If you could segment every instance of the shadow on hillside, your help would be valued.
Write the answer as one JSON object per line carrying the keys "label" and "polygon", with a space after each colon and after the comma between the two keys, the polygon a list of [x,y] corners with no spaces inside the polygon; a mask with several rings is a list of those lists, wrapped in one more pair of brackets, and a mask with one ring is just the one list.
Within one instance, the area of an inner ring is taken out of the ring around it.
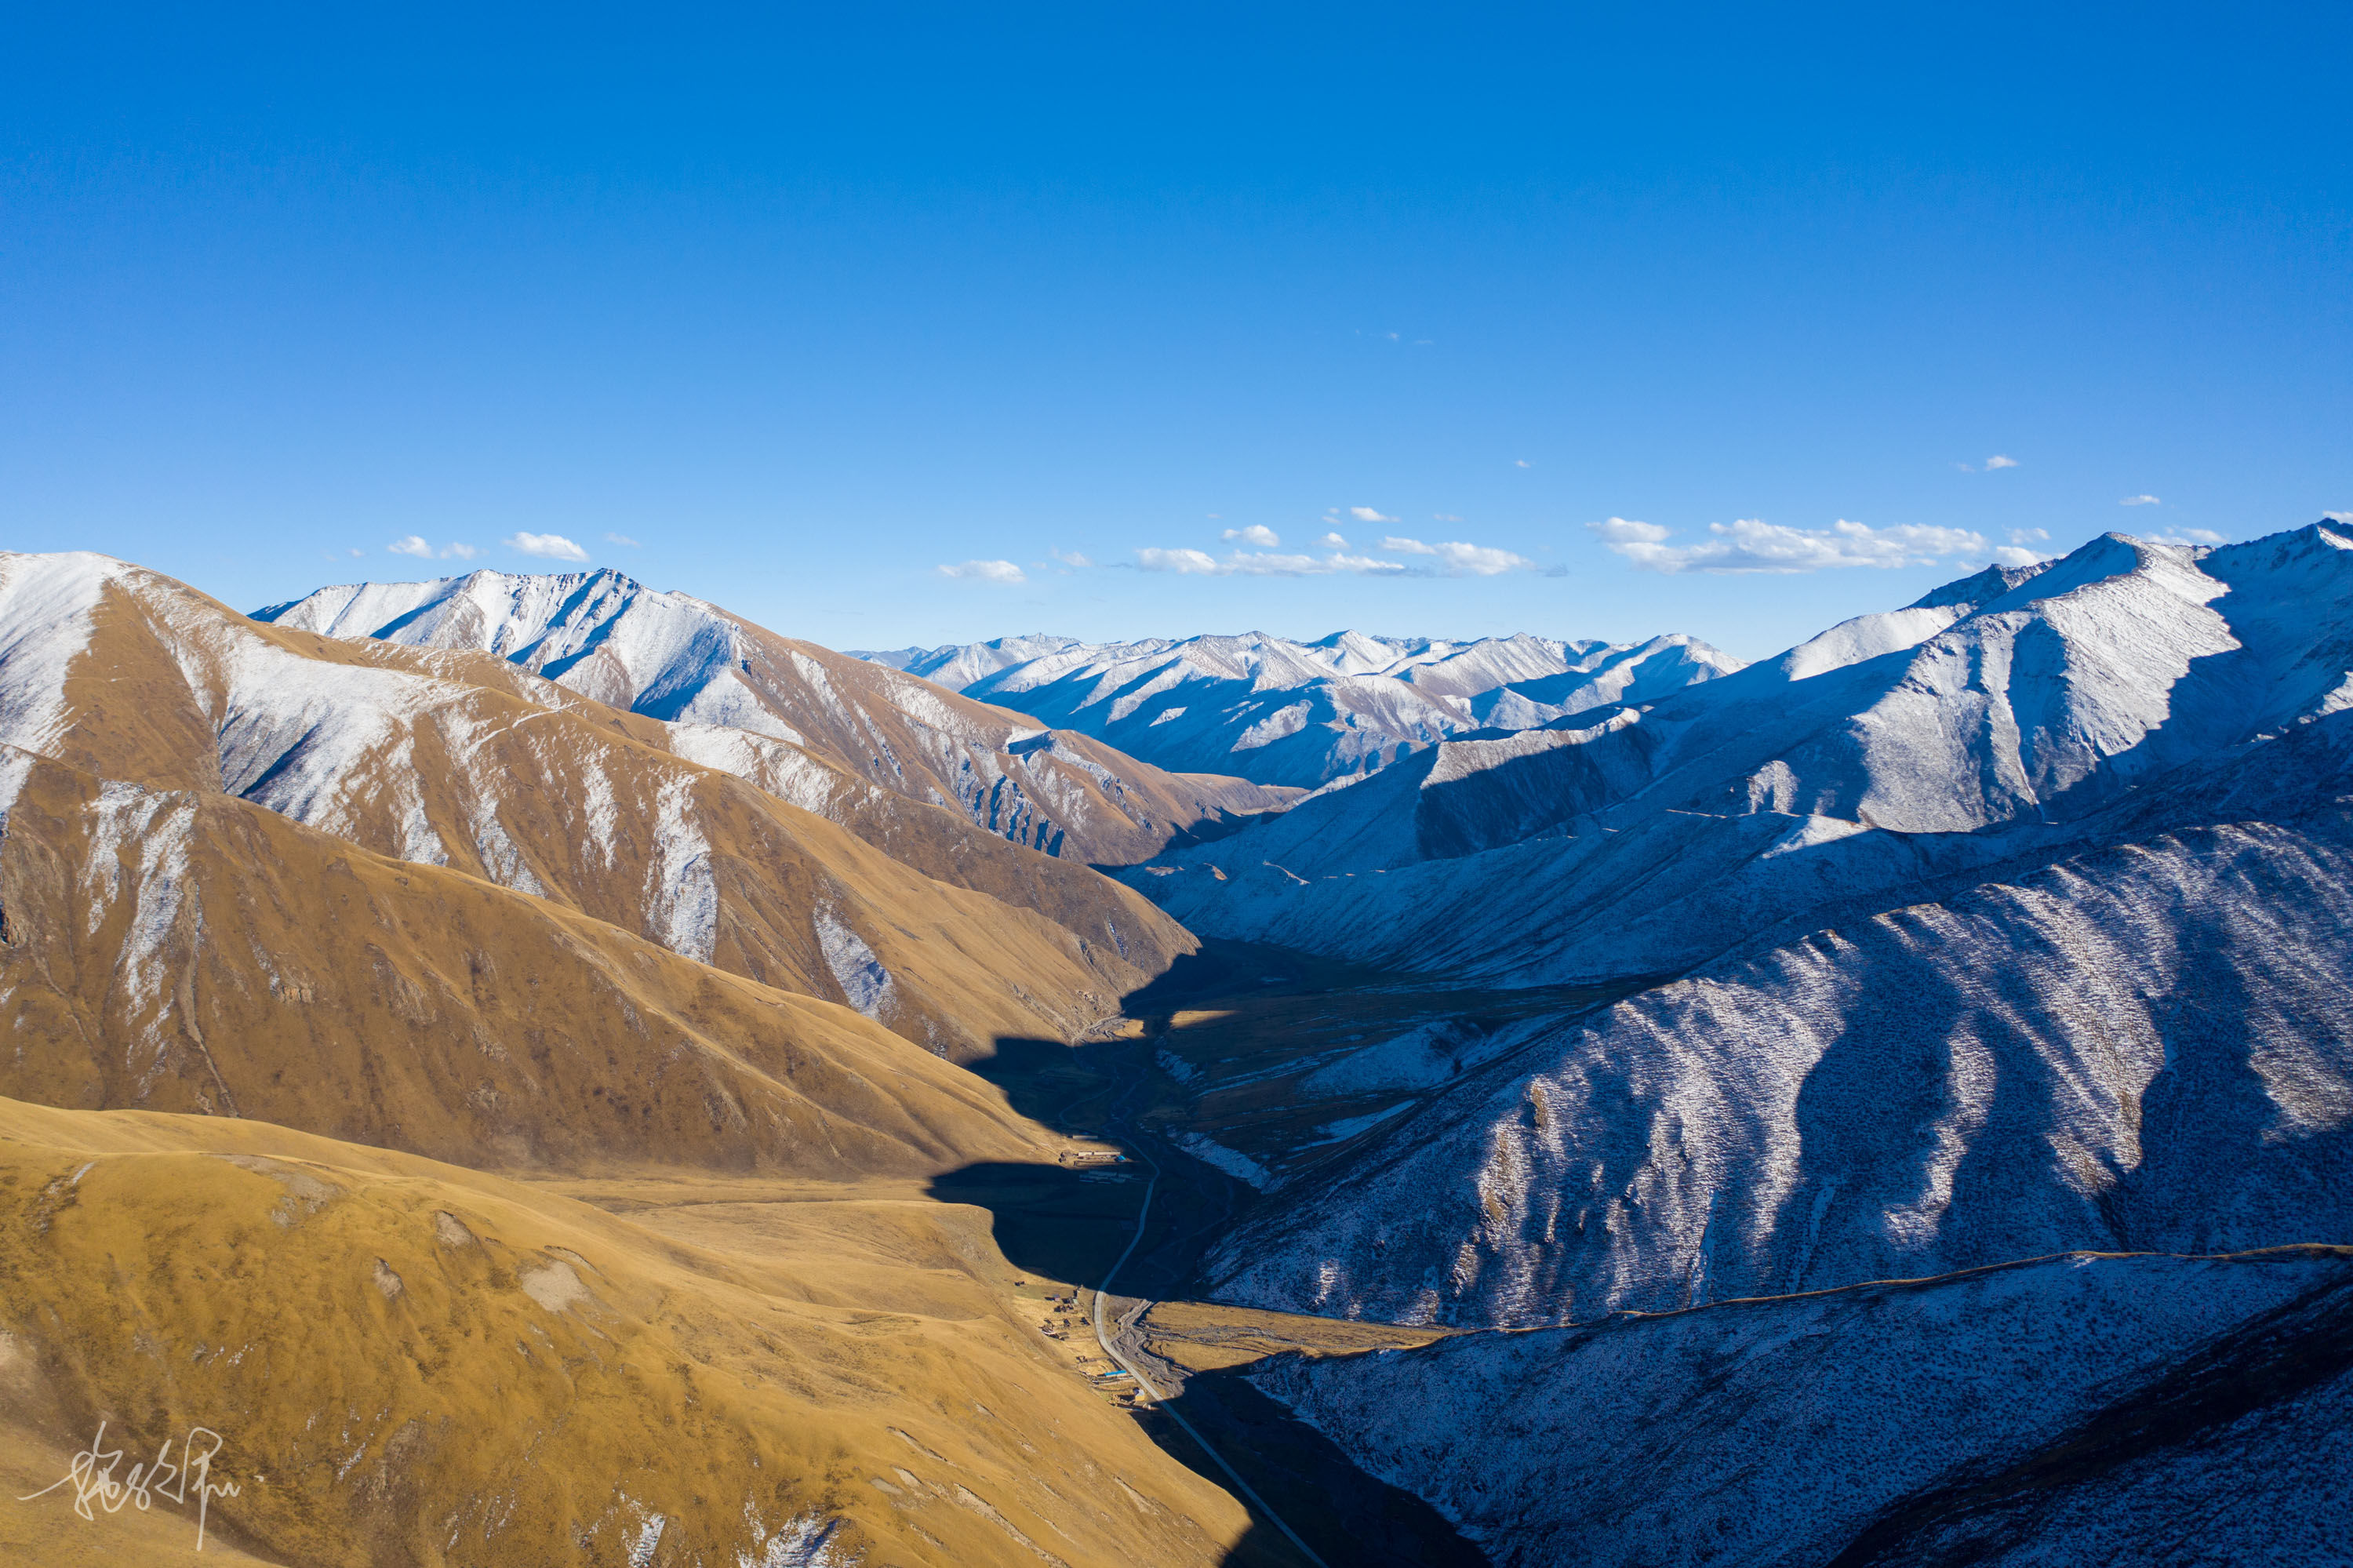
{"label": "shadow on hillside", "polygon": [[[1329,1568],[1487,1568],[1488,1560],[1426,1501],[1358,1469],[1333,1442],[1246,1381],[1247,1366],[1190,1376],[1176,1406]],[[1253,1508],[1250,1530],[1222,1561],[1229,1568],[1305,1568],[1307,1559]],[[1165,1451],[1230,1492],[1230,1481],[1171,1420],[1147,1414],[1144,1425]]]}
{"label": "shadow on hillside", "polygon": [[[1144,1147],[1161,1171],[1140,1237],[1136,1224],[1150,1171],[1143,1161],[1082,1167],[1001,1161],[976,1163],[934,1178],[927,1192],[934,1200],[986,1208],[998,1250],[1022,1275],[1094,1287],[1126,1253],[1113,1289],[1161,1300],[1195,1295],[1200,1257],[1259,1196],[1250,1187],[1164,1143],[1141,1117],[1152,1078],[1153,1038],[1120,1039],[1075,1047],[1055,1041],[1008,1037],[970,1071],[1001,1088],[1019,1113],[1079,1138],[1102,1139],[1103,1147]],[[1477,1568],[1485,1562],[1424,1501],[1359,1471],[1334,1444],[1229,1369],[1191,1377],[1176,1406],[1332,1568]],[[1226,994],[1279,987],[1320,989],[1335,982],[1320,962],[1276,949],[1216,942],[1126,998],[1125,1012],[1156,1035],[1176,1011]],[[1310,1560],[1253,1510],[1251,1529],[1223,1560],[1235,1568],[1311,1568]],[[1167,1415],[1147,1407],[1136,1418],[1163,1451],[1230,1494],[1230,1478]]]}

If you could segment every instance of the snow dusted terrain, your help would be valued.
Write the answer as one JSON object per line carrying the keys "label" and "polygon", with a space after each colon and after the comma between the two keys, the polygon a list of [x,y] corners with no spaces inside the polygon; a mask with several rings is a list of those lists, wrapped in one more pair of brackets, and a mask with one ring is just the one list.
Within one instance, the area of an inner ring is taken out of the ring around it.
{"label": "snow dusted terrain", "polygon": [[689,595],[652,590],[617,572],[515,575],[486,570],[434,581],[334,587],[256,612],[254,619],[334,637],[490,653],[586,697],[677,726],[696,758],[787,797],[810,760],[909,799],[955,809],[986,830],[1029,847],[1095,863],[1123,863],[1152,854],[1175,835],[1287,804],[1292,795],[1227,778],[1180,778],[1138,763],[1079,734],[1046,730],[1024,715],[960,698],[874,664],[773,633]]}
{"label": "snow dusted terrain", "polygon": [[1516,636],[1461,641],[1376,637],[1347,630],[1308,644],[1257,633],[1094,644],[1040,634],[973,644],[860,655],[1096,738],[1171,770],[1235,774],[1264,783],[1314,788],[1383,766],[1452,735],[1526,728],[1591,710],[1647,702],[1740,668],[1738,662],[1687,636],[1665,636],[1630,646]]}
{"label": "snow dusted terrain", "polygon": [[2041,569],[1989,569],[1901,610],[1847,622],[1778,657],[1657,701],[1498,738],[1445,741],[1354,786],[1321,792],[1282,816],[1126,874],[1192,929],[1412,969],[1479,973],[1518,983],[1675,973],[1742,943],[1803,934],[1835,910],[1887,907],[2021,857],[2047,858],[2107,832],[2100,813],[2185,766],[2215,758],[2353,704],[2353,531],[2325,524],[2221,549],[2158,546],[2109,535]]}
{"label": "snow dusted terrain", "polygon": [[1881,1285],[1565,1330],[1461,1335],[1422,1350],[1274,1362],[1253,1375],[1375,1474],[1434,1501],[1504,1568],[1575,1564],[1911,1563],[2298,1564],[2345,1561],[2342,1522],[2353,1491],[2353,1257],[2341,1250],[2301,1249],[2237,1259],[2067,1256],[1926,1282]]}
{"label": "snow dusted terrain", "polygon": [[[2242,822],[2157,834],[1935,901],[1834,927],[1751,958],[1724,960],[1582,1021],[1525,1023],[1505,1054],[1450,1085],[1359,1154],[1258,1213],[1218,1254],[1221,1296],[1258,1305],[1377,1319],[1523,1326],[1938,1272],[2073,1248],[2208,1252],[2302,1241],[2353,1241],[2353,825],[2334,807],[2289,822]],[[2342,719],[2328,759],[2346,761]]]}

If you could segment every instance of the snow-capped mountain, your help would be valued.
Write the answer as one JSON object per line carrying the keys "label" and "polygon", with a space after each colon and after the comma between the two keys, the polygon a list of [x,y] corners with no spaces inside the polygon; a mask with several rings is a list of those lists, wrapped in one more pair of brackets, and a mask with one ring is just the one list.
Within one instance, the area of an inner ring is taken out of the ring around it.
{"label": "snow-capped mountain", "polygon": [[255,612],[254,619],[344,640],[369,639],[420,648],[480,651],[600,703],[670,724],[698,759],[786,794],[808,760],[912,800],[946,806],[1013,842],[1092,863],[1126,863],[1149,855],[1176,835],[1219,831],[1234,820],[1284,805],[1294,796],[1229,778],[1180,778],[1136,762],[1079,733],[1042,728],[1027,716],[965,699],[860,660],[774,633],[696,598],[650,589],[617,572],[515,575],[485,570],[441,580],[335,587]]}
{"label": "snow-capped mountain", "polygon": [[1841,901],[1883,899],[2073,842],[2097,811],[2173,769],[2339,710],[2353,696],[2353,532],[2321,524],[2241,545],[2205,550],[2105,536],[2039,570],[1989,569],[1894,612],[1853,620],[1768,661],[1649,704],[1501,737],[1447,741],[1347,789],[1328,790],[1234,838],[1163,859],[1129,878],[1195,929],[1413,968],[1553,980],[1676,972],[1743,941],[1800,932]]}
{"label": "snow-capped mountain", "polygon": [[1381,767],[1448,736],[1477,731],[1522,729],[1598,708],[1644,703],[1738,669],[1739,662],[1690,637],[1670,635],[1630,646],[1516,636],[1462,641],[1374,637],[1347,630],[1308,644],[1258,633],[1098,644],[1039,634],[972,644],[861,655],[963,693],[1098,738],[1166,768],[1240,775],[1264,783],[1312,788]]}
{"label": "snow-capped mountain", "polygon": [[[1223,1292],[1260,1306],[1477,1324],[1534,1324],[1948,1271],[2071,1248],[2206,1252],[2353,1236],[2353,540],[2325,525],[2202,553],[2108,538],[2031,577],[1993,573],[1617,724],[1519,737],[1539,748],[1382,774],[1213,849],[1230,857],[1285,855],[1281,887],[1246,886],[1233,908],[1277,911],[1294,939],[1516,971],[1690,972],[1593,1015],[1525,1021],[1349,1155],[1250,1220],[1217,1255]],[[1495,848],[1459,848],[1527,827],[1535,836]]]}

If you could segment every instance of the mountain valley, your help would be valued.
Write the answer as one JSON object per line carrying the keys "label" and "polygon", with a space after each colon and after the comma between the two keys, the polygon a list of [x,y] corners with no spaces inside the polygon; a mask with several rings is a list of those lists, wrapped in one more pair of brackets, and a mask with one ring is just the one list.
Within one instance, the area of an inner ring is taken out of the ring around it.
{"label": "mountain valley", "polygon": [[[1818,1563],[2327,1559],[2353,1453],[2353,529],[2328,522],[2221,547],[2104,536],[2053,562],[1989,568],[1746,667],[1697,641],[1223,637],[1093,644],[1045,636],[853,657],[607,571],[332,587],[248,617],[160,574],[96,555],[0,556],[0,1471],[45,1487],[100,1425],[140,1455],[195,1426],[222,1437],[205,1547],[234,1562],[679,1565]],[[11,1506],[0,1550],[37,1563],[104,1561],[69,1490]],[[179,1552],[195,1537],[161,1506],[137,1509],[142,1552]]]}

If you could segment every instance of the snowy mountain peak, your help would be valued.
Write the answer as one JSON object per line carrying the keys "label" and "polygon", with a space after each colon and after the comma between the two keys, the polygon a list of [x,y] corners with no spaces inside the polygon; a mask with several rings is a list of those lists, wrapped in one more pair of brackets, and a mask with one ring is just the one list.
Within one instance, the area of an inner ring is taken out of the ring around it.
{"label": "snowy mountain peak", "polygon": [[1648,702],[1741,668],[1740,662],[1690,637],[1672,634],[1631,646],[1517,635],[1463,641],[1380,636],[1346,629],[1304,643],[1258,631],[1097,644],[1042,634],[865,657],[1101,739],[1172,769],[1234,773],[1262,782],[1312,788],[1376,768],[1451,736],[1481,730],[1529,728],[1596,708]]}

